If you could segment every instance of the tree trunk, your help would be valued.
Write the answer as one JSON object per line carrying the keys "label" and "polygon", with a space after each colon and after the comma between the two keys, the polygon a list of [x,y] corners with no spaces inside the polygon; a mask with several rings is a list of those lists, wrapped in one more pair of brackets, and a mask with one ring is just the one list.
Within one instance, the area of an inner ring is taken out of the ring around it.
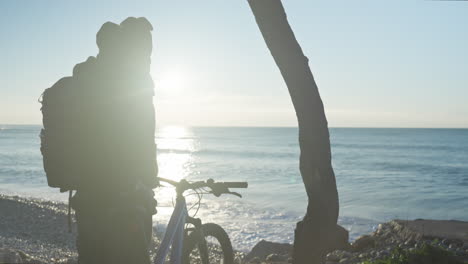
{"label": "tree trunk", "polygon": [[288,88],[296,113],[299,128],[300,162],[300,170],[308,197],[308,203],[307,212],[303,220],[297,224],[295,236],[293,259],[294,263],[321,263],[326,252],[331,249],[341,247],[336,245],[345,239],[347,244],[347,231],[337,226],[337,222],[339,210],[338,195],[334,173],[331,162],[331,153],[328,127],[323,105],[311,71],[308,65],[308,59],[303,53],[288,22],[284,9],[280,0],[248,0],[262,35],[279,69]]}

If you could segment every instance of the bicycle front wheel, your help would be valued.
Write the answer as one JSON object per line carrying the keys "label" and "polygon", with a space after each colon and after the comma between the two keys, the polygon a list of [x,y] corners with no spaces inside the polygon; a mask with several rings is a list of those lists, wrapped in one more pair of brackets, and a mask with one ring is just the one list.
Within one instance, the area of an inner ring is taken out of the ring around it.
{"label": "bicycle front wheel", "polygon": [[219,225],[212,223],[202,224],[202,229],[204,237],[200,237],[200,232],[194,231],[187,236],[184,241],[184,247],[183,264],[234,264],[234,256],[231,242],[225,230]]}

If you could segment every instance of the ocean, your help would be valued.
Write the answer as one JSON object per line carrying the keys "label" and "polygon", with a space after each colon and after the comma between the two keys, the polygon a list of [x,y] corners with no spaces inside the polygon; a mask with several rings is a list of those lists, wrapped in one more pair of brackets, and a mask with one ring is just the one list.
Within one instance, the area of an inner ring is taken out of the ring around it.
{"label": "ocean", "polygon": [[[386,128],[330,128],[333,162],[340,199],[340,214],[339,223],[349,230],[351,240],[371,231],[381,222],[393,219],[414,219],[419,218],[468,220],[468,129],[414,129]],[[292,242],[295,224],[303,216],[308,201],[298,168],[299,150],[296,128],[204,127],[161,127],[155,137],[158,147],[159,176],[172,179],[203,180],[212,178],[218,181],[249,181],[249,189],[236,189],[243,195],[242,199],[232,196],[215,197],[211,195],[204,195],[200,209],[196,214],[205,222],[215,222],[224,227],[231,237],[234,247],[241,250],[248,250],[262,239],[278,242]],[[41,126],[33,125],[22,126],[10,125],[0,125],[0,193],[52,200],[67,201],[67,194],[47,186],[40,150],[39,133]],[[175,193],[171,186],[155,189],[158,202],[158,214],[153,217],[154,225],[163,230],[172,212]],[[198,200],[197,195],[188,195],[190,206]],[[196,213],[197,205],[189,213]]]}

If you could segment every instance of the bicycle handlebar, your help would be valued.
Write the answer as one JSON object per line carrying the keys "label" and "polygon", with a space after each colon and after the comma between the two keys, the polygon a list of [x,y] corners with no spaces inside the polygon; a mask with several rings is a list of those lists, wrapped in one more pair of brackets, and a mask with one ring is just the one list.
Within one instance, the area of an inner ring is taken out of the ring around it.
{"label": "bicycle handlebar", "polygon": [[159,181],[165,182],[170,184],[176,187],[179,183],[179,182],[172,180],[160,177],[158,177]]}
{"label": "bicycle handlebar", "polygon": [[228,188],[246,188],[248,187],[248,183],[246,182],[219,182],[223,184]]}
{"label": "bicycle handlebar", "polygon": [[248,182],[216,182],[212,179],[208,179],[207,181],[201,181],[190,183],[186,180],[182,180],[179,182],[172,180],[164,178],[158,177],[160,181],[168,183],[176,187],[177,192],[181,194],[185,191],[191,189],[197,189],[206,187],[210,188],[212,192],[215,196],[219,196],[224,193],[228,194],[232,194],[241,197],[240,194],[229,191],[229,188],[248,188]]}

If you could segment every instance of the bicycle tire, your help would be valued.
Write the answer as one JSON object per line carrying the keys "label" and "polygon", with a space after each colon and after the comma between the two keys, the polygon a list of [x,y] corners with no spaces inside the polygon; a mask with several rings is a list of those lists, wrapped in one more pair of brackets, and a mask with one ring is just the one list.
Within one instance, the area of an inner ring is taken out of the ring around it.
{"label": "bicycle tire", "polygon": [[[214,237],[218,242],[220,246],[222,252],[222,256],[223,262],[217,262],[209,257],[209,264],[221,263],[226,264],[234,264],[234,257],[232,245],[228,235],[222,227],[216,224],[212,223],[208,223],[202,225],[203,232],[205,237]],[[197,248],[199,254],[206,254],[210,257],[209,252],[199,252],[204,249],[199,248],[199,236],[194,231],[184,239],[183,260],[183,264],[191,264],[190,254]],[[209,246],[207,250],[211,250]],[[201,264],[207,264],[206,262]]]}

